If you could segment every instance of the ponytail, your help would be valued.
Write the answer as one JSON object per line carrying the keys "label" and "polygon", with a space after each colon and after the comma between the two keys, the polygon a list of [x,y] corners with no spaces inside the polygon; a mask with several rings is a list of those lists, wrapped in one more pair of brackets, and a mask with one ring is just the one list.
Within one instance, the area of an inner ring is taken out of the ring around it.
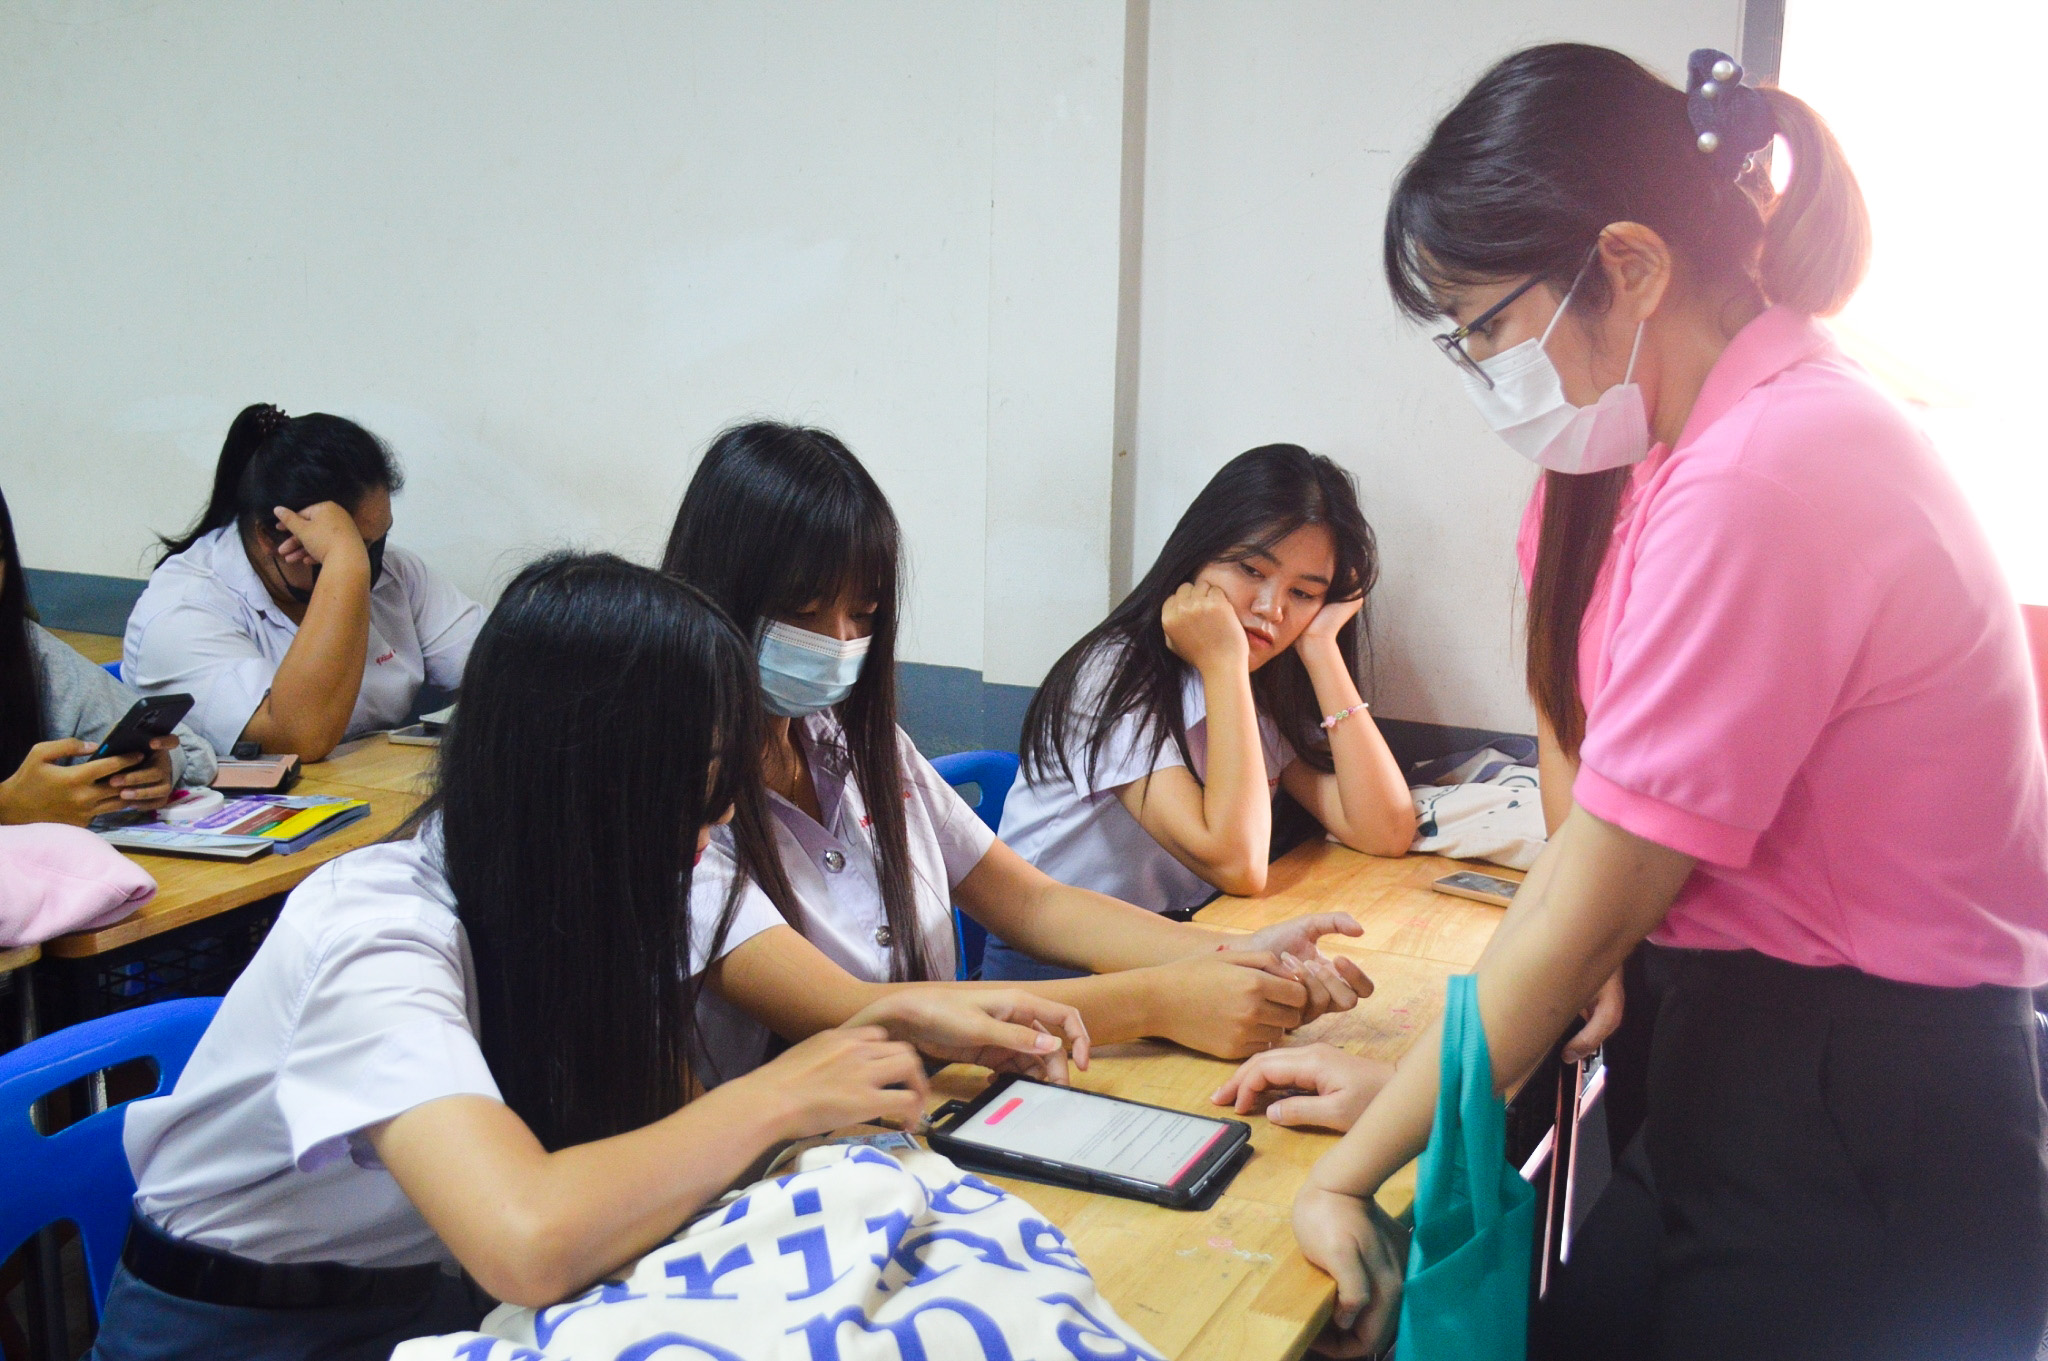
{"label": "ponytail", "polygon": [[1529,588],[1526,634],[1526,684],[1537,709],[1549,722],[1558,747],[1565,754],[1576,759],[1583,736],[1586,716],[1579,687],[1579,661],[1584,615],[1605,560],[1621,501],[1633,470],[1626,466],[1595,473],[1575,474],[1545,471],[1542,483],[1543,502],[1536,558]]}
{"label": "ponytail", "polygon": [[260,403],[243,408],[232,423],[219,455],[208,503],[197,520],[184,534],[176,538],[159,537],[163,550],[158,562],[186,551],[202,537],[239,519],[239,486],[258,448],[289,421],[289,417],[275,405]]}
{"label": "ponytail", "polygon": [[1870,219],[1858,182],[1834,136],[1820,115],[1798,98],[1772,87],[1758,91],[1770,108],[1778,134],[1784,138],[1790,153],[1791,175],[1784,192],[1769,204],[1757,277],[1769,301],[1820,317],[1835,314],[1846,304],[1866,273],[1871,245]]}
{"label": "ponytail", "polygon": [[396,492],[403,486],[403,476],[388,449],[375,436],[352,421],[319,412],[293,418],[274,405],[258,403],[244,408],[232,423],[219,456],[208,503],[195,523],[181,536],[159,538],[164,550],[158,562],[186,551],[205,536],[230,525],[240,525],[245,534],[266,523],[277,505],[299,510],[322,501],[333,501],[353,512],[373,488]]}

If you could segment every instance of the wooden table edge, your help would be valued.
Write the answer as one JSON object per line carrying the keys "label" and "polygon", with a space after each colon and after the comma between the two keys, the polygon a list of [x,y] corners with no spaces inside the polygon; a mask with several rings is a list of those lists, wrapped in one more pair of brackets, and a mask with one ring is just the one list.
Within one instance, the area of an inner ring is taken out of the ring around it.
{"label": "wooden table edge", "polygon": [[[53,958],[76,959],[90,958],[229,912],[253,902],[286,893],[338,856],[316,858],[299,874],[296,855],[278,856],[274,851],[266,858],[278,872],[228,888],[210,897],[162,914],[145,916],[142,908],[117,922],[94,930],[66,933],[45,942],[45,952]],[[392,790],[321,781],[317,788],[294,791],[361,799],[374,805],[378,799],[411,799],[416,807],[422,798]],[[144,862],[148,859],[173,860],[201,859],[205,857],[170,856],[123,848],[123,853]],[[311,854],[312,846],[297,855]]]}
{"label": "wooden table edge", "polygon": [[161,915],[143,916],[141,908],[111,926],[57,936],[46,943],[50,957],[69,959],[89,958],[223,914],[293,887],[294,883],[278,889],[278,880],[265,880],[228,890],[202,902],[196,902]]}

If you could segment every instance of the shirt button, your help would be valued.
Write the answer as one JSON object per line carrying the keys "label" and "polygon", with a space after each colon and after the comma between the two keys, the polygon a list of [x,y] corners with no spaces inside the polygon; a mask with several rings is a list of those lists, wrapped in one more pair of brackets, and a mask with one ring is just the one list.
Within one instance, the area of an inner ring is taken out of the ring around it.
{"label": "shirt button", "polygon": [[877,946],[886,948],[892,944],[893,936],[889,926],[885,924],[878,927],[874,934],[874,939]]}
{"label": "shirt button", "polygon": [[825,852],[822,858],[826,869],[831,872],[838,873],[844,869],[846,862],[844,853],[836,849],[830,849]]}

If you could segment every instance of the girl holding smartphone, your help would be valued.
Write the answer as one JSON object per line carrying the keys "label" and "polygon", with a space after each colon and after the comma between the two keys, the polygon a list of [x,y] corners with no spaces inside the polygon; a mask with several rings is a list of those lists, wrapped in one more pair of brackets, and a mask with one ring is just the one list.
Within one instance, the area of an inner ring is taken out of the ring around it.
{"label": "girl holding smartphone", "polygon": [[13,525],[4,495],[0,495],[0,825],[51,822],[83,826],[102,813],[154,810],[168,801],[179,786],[202,787],[215,777],[215,753],[203,739],[181,723],[171,735],[153,738],[148,752],[84,761],[137,701],[137,694],[28,617],[26,586]]}

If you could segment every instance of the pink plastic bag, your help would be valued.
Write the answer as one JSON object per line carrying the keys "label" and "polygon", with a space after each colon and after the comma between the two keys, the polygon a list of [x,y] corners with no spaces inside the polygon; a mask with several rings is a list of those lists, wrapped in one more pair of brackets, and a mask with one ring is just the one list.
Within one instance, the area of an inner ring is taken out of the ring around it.
{"label": "pink plastic bag", "polygon": [[157,885],[144,869],[85,829],[51,822],[0,827],[0,948],[38,943],[65,933],[106,926],[129,915],[154,895]]}

